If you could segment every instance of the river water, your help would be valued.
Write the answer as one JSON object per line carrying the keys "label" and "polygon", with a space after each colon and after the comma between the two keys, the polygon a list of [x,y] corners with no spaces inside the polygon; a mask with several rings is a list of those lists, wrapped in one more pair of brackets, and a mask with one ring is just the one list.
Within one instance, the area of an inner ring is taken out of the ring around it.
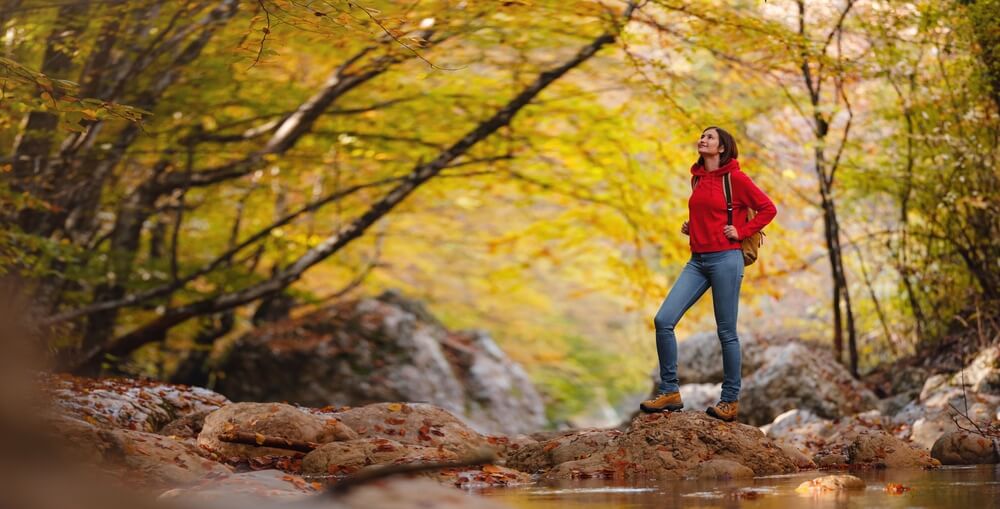
{"label": "river water", "polygon": [[[514,508],[527,509],[581,508],[592,509],[620,509],[698,507],[775,509],[784,508],[1000,508],[1000,466],[995,465],[943,467],[935,470],[898,469],[852,472],[867,483],[866,490],[834,495],[815,496],[796,493],[795,488],[802,482],[837,472],[812,471],[786,475],[762,477],[741,481],[667,481],[652,483],[626,483],[603,480],[585,480],[533,485],[529,487],[476,490],[477,494],[500,501]],[[887,493],[886,485],[890,483],[900,484],[911,489],[900,494]]]}

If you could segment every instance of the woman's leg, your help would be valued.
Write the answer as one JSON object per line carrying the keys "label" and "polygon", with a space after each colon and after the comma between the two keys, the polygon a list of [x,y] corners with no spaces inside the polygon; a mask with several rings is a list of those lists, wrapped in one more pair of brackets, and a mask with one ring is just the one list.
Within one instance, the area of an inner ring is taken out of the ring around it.
{"label": "woman's leg", "polygon": [[692,259],[685,266],[655,316],[654,321],[657,351],[660,369],[660,382],[659,389],[660,393],[671,392],[677,392],[679,388],[677,374],[677,345],[674,332],[674,328],[683,315],[705,292],[709,286],[709,281],[700,268],[700,263]]}
{"label": "woman's leg", "polygon": [[743,258],[741,250],[729,250],[710,267],[709,274],[712,289],[714,310],[719,338],[722,346],[724,377],[722,388],[721,400],[730,402],[738,400],[741,384],[741,353],[737,330],[739,296],[744,270]]}

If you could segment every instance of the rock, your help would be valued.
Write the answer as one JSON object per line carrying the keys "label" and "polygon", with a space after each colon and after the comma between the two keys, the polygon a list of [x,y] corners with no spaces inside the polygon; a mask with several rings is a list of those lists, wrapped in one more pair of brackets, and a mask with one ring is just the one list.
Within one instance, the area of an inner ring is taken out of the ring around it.
{"label": "rock", "polygon": [[[721,347],[717,331],[696,333],[678,342],[678,378],[684,384],[721,383],[723,376],[723,368]],[[741,362],[743,376],[747,376],[755,371],[760,365],[761,361],[760,354],[763,349],[761,344],[749,333],[741,332],[740,339],[742,357]]]}
{"label": "rock", "polygon": [[951,380],[952,385],[961,386],[964,376],[964,382],[972,391],[983,394],[1000,395],[1000,346],[993,346],[981,350],[965,369],[963,373],[954,374]]}
{"label": "rock", "polygon": [[919,401],[925,401],[930,398],[933,393],[940,391],[940,390],[949,386],[949,376],[944,374],[938,374],[928,377],[925,381],[921,389],[919,397]]}
{"label": "rock", "polygon": [[515,486],[533,483],[532,478],[529,474],[512,469],[495,465],[489,464],[477,467],[449,468],[421,473],[421,475],[435,480],[442,484],[467,489],[478,489],[505,486]]}
{"label": "rock", "polygon": [[882,415],[895,415],[905,408],[919,396],[919,391],[910,391],[879,400],[877,408]]}
{"label": "rock", "polygon": [[204,457],[202,451],[192,443],[156,434],[131,430],[103,429],[70,417],[57,415],[43,417],[44,432],[52,444],[59,444],[55,461],[85,465],[94,470],[112,473],[117,480],[121,480],[133,487],[161,488],[195,481],[208,477],[232,474],[230,467]]}
{"label": "rock", "polygon": [[304,473],[341,475],[350,474],[366,466],[399,463],[408,463],[413,461],[432,462],[454,460],[459,457],[453,452],[443,449],[401,443],[382,438],[363,438],[349,441],[327,443],[309,453],[303,458],[302,467]]}
{"label": "rock", "polygon": [[936,440],[931,449],[931,456],[945,465],[1000,464],[1000,452],[996,440],[966,431],[953,431],[944,434]]}
{"label": "rock", "polygon": [[186,415],[178,418],[167,424],[158,431],[159,434],[167,436],[174,436],[182,438],[197,438],[204,425],[204,421],[208,414],[215,410],[205,410]]}
{"label": "rock", "polygon": [[238,431],[259,433],[263,435],[310,442],[323,443],[339,440],[349,440],[358,438],[358,434],[335,418],[325,418],[307,413],[290,405],[278,403],[234,403],[225,406],[209,414],[205,419],[203,428],[198,436],[198,444],[226,458],[232,457],[247,458],[271,455],[293,455],[291,450],[222,442],[217,437],[225,431]]}
{"label": "rock", "polygon": [[947,432],[958,430],[955,419],[969,426],[968,420],[961,414],[968,410],[968,417],[981,426],[997,421],[996,411],[1000,405],[1000,396],[961,389],[948,383],[948,376],[936,375],[926,382],[921,392],[920,400],[911,402],[892,417],[894,426],[898,428],[897,437],[910,440],[924,448],[929,450],[937,439]]}
{"label": "rock", "polygon": [[207,477],[216,477],[229,475],[233,472],[228,466],[202,457],[197,446],[157,434],[127,430],[115,430],[109,432],[115,446],[105,454],[105,463],[121,470],[124,479],[132,485],[167,487],[201,480]]}
{"label": "rock", "polygon": [[588,429],[584,437],[574,440],[573,435],[568,435],[540,445],[540,450],[525,451],[525,457],[509,458],[508,464],[529,471],[550,464],[554,465],[542,478],[553,480],[596,477],[622,479],[682,479],[701,463],[711,460],[728,460],[747,466],[757,475],[764,475],[794,472],[798,470],[791,458],[756,427],[738,423],[725,423],[712,418],[701,412],[685,412],[642,414],[633,419],[628,429],[618,435]]}
{"label": "rock", "polygon": [[820,494],[840,492],[845,491],[864,490],[866,486],[865,482],[856,476],[848,475],[830,475],[817,478],[802,483],[797,487],[795,491],[802,494]]}
{"label": "rock", "polygon": [[939,438],[946,433],[957,430],[958,428],[950,417],[948,412],[931,413],[928,417],[921,417],[914,422],[908,438],[914,443],[923,448],[929,450],[937,440]]}
{"label": "rock", "polygon": [[486,438],[444,409],[428,404],[392,403],[377,403],[333,413],[328,415],[337,419],[355,431],[360,438],[385,438],[408,444],[441,448],[455,453],[462,457],[473,455],[481,452],[485,449],[495,449]]}
{"label": "rock", "polygon": [[892,369],[890,372],[890,381],[892,394],[913,394],[915,398],[917,394],[922,388],[929,376],[928,370],[924,368],[913,366],[907,366],[900,369]]}
{"label": "rock", "polygon": [[734,461],[718,459],[719,460],[711,460],[701,463],[689,470],[687,476],[691,478],[702,480],[719,480],[746,479],[754,477],[754,471],[747,467]]}
{"label": "rock", "polygon": [[793,445],[779,440],[775,442],[785,453],[789,457],[799,470],[808,470],[818,468],[815,462],[801,450]]}
{"label": "rock", "polygon": [[873,393],[858,382],[824,350],[809,347],[797,342],[767,347],[762,353],[763,365],[749,377],[744,379],[741,394],[741,418],[752,424],[759,425],[770,423],[777,415],[795,408],[808,410],[823,418],[832,419],[875,408],[878,400]]}
{"label": "rock", "polygon": [[443,408],[466,420],[480,432],[510,434],[533,432],[546,425],[543,402],[538,392],[520,365],[510,360],[487,333],[480,331],[449,332],[418,303],[388,291],[377,298],[345,301],[304,316],[263,326],[240,338],[220,367],[228,376],[219,382],[218,390],[238,401],[289,401],[312,407],[339,405],[359,406],[384,401],[427,402]]}
{"label": "rock", "polygon": [[496,455],[496,464],[507,466],[507,461],[508,457],[527,447],[534,447],[538,442],[534,439],[527,435],[504,436],[492,435],[486,437],[487,443],[493,447]]}
{"label": "rock", "polygon": [[111,439],[107,434],[108,430],[104,430],[76,418],[57,414],[45,414],[40,416],[39,424],[48,443],[56,446],[57,461],[61,463],[79,463],[89,465],[99,465],[103,463],[105,451],[113,447]]}
{"label": "rock", "polygon": [[161,494],[158,499],[196,507],[207,507],[213,503],[220,504],[224,502],[230,507],[245,505],[260,507],[263,501],[272,501],[276,508],[279,503],[300,502],[317,494],[323,487],[319,482],[307,482],[299,476],[288,474],[278,470],[261,470],[223,476],[205,481],[190,487],[172,489]]}
{"label": "rock", "polygon": [[778,415],[771,424],[761,428],[770,437],[799,449],[814,450],[835,433],[835,427],[833,421],[819,417],[809,410],[793,409]]}
{"label": "rock", "polygon": [[834,421],[834,425],[833,432],[826,439],[826,445],[839,445],[845,447],[855,440],[858,435],[864,432],[883,431],[887,431],[887,425],[891,420],[879,414],[877,410],[857,414]]}
{"label": "rock", "polygon": [[155,432],[168,423],[178,418],[208,410],[214,410],[229,402],[224,396],[203,388],[124,378],[85,378],[62,374],[39,373],[35,381],[52,403],[53,407],[62,413],[105,429],[126,429],[150,432]]}
{"label": "rock", "polygon": [[721,395],[721,383],[712,384],[710,383],[701,383],[697,384],[685,384],[680,386],[679,390],[685,409],[697,411],[703,411],[718,401]]}
{"label": "rock", "polygon": [[847,456],[843,454],[831,453],[833,454],[822,454],[822,453],[813,458],[814,463],[820,468],[826,468],[837,467],[843,465],[847,465],[849,460]]}
{"label": "rock", "polygon": [[866,431],[859,433],[847,449],[850,465],[867,465],[891,468],[901,468],[928,467],[939,466],[939,462],[930,457],[927,451],[919,449],[883,431]]}
{"label": "rock", "polygon": [[517,451],[509,454],[506,465],[524,472],[536,472],[547,469],[559,464],[588,456],[607,447],[612,442],[621,436],[623,432],[618,430],[596,429],[578,430],[578,431],[524,446]]}
{"label": "rock", "polygon": [[801,447],[811,455],[819,468],[834,468],[849,464],[856,465],[883,466],[907,466],[914,462],[929,467],[933,462],[926,453],[908,442],[898,439],[888,432],[891,421],[874,410],[824,424],[824,431],[821,436],[810,435],[810,439],[796,443],[805,445]]}

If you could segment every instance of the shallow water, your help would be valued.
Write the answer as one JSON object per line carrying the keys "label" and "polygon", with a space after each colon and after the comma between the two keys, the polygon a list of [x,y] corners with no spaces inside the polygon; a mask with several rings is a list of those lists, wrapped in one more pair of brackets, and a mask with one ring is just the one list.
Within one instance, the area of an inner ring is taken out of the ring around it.
{"label": "shallow water", "polygon": [[[866,481],[866,490],[836,495],[814,496],[797,494],[794,490],[802,482],[825,475],[839,473],[813,471],[741,481],[670,481],[643,483],[639,482],[624,483],[605,480],[585,480],[533,485],[528,487],[478,490],[478,494],[503,502],[513,508],[528,509],[549,509],[571,507],[592,509],[700,507],[745,508],[866,508],[870,507],[901,508],[1000,508],[1000,465],[980,465],[976,466],[946,467],[935,470],[897,469],[851,473]],[[912,489],[898,495],[886,493],[886,483],[898,483]]]}

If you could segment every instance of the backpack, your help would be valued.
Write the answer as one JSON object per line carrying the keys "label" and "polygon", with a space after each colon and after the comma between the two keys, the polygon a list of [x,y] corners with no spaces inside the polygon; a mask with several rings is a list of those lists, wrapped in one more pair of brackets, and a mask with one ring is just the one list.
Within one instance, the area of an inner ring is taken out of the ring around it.
{"label": "backpack", "polygon": [[[758,259],[758,249],[763,243],[763,239],[766,235],[762,230],[746,238],[741,241],[741,249],[743,256],[745,266],[753,264]],[[727,225],[733,225],[732,217],[733,209],[731,196],[732,192],[730,174],[726,173],[724,176],[724,190],[727,207]],[[757,211],[748,207],[747,214],[747,221],[751,220],[756,215]],[[692,176],[692,191],[699,180],[699,176]]]}

